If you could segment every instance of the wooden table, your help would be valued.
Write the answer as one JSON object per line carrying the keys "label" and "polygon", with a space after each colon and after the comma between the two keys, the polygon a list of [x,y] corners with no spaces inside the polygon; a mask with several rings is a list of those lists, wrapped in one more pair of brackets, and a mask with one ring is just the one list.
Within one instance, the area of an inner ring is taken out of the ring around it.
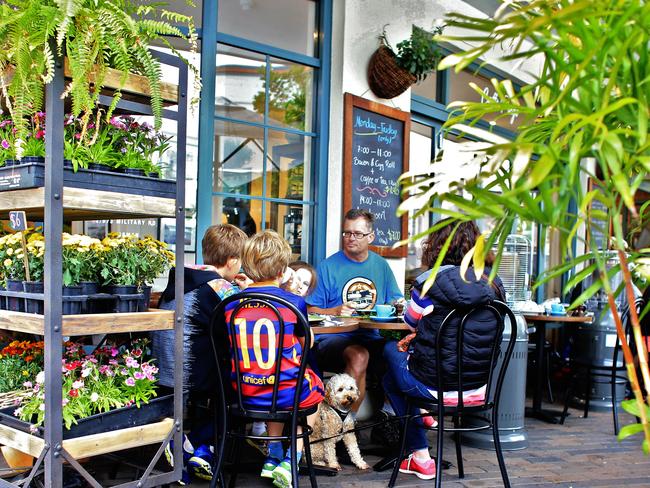
{"label": "wooden table", "polygon": [[[359,329],[359,319],[352,317],[344,317],[340,318],[335,319],[343,321],[342,325],[331,326],[327,326],[317,325],[310,326],[311,330],[314,334],[331,334],[349,332]],[[316,324],[320,324],[322,322],[316,322]]]}
{"label": "wooden table", "polygon": [[387,322],[382,322],[374,321],[370,319],[360,319],[359,322],[359,328],[364,329],[391,330],[401,330],[410,331],[409,327],[403,321]]}
{"label": "wooden table", "polygon": [[564,315],[560,316],[535,314],[535,315],[522,314],[529,324],[534,324],[536,328],[536,365],[537,363],[535,378],[536,383],[533,390],[533,404],[532,408],[526,408],[525,416],[534,418],[551,423],[558,423],[557,417],[561,416],[561,412],[553,410],[546,410],[542,408],[542,386],[544,382],[543,372],[544,370],[542,366],[544,359],[544,344],[547,324],[555,324],[562,326],[567,323],[592,323],[593,316],[570,316]]}

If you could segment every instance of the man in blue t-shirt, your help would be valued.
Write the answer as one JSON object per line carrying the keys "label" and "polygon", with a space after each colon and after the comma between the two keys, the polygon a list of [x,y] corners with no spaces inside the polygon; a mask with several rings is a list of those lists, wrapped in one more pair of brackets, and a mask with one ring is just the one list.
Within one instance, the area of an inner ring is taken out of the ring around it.
{"label": "man in blue t-shirt", "polygon": [[[343,225],[343,250],[336,253],[320,263],[317,270],[318,284],[313,293],[307,299],[309,312],[333,315],[351,315],[355,312],[368,311],[378,304],[388,304],[404,297],[386,260],[368,249],[375,237],[373,228],[374,216],[366,210],[352,209],[346,213]],[[377,330],[364,329],[349,333],[316,335],[313,352],[321,371],[346,372],[356,379],[360,392],[359,400],[353,407],[353,411],[357,410],[365,395],[366,373],[369,362],[381,362],[384,342]]]}

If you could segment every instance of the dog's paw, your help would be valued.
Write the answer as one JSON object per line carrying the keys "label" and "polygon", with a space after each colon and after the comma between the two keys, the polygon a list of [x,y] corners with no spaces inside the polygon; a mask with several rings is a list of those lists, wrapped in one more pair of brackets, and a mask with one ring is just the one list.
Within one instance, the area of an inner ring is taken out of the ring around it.
{"label": "dog's paw", "polygon": [[357,468],[360,470],[366,470],[370,469],[370,467],[365,461],[357,465]]}
{"label": "dog's paw", "polygon": [[342,469],[341,465],[337,463],[338,464],[333,464],[329,465],[330,468],[335,469],[338,471],[341,471]]}

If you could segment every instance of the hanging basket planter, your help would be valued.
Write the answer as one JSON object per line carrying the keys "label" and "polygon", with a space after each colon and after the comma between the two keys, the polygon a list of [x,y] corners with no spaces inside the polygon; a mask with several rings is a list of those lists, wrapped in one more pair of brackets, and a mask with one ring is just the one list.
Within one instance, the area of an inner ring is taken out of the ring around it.
{"label": "hanging basket planter", "polygon": [[375,52],[370,59],[368,69],[368,82],[372,92],[380,98],[391,99],[405,92],[410,86],[416,82],[416,77],[398,65],[394,54],[388,47],[381,45]]}

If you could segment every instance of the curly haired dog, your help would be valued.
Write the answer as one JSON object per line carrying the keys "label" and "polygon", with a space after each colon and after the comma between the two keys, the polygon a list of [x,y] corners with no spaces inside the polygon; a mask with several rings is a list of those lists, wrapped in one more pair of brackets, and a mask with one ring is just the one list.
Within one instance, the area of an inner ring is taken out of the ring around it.
{"label": "curly haired dog", "polygon": [[326,439],[311,445],[313,461],[317,464],[322,464],[340,471],[341,467],[337,459],[335,446],[338,441],[343,440],[349,455],[356,468],[368,470],[369,466],[364,460],[361,455],[354,432],[344,433],[354,429],[354,420],[350,414],[350,408],[359,397],[359,390],[354,379],[346,374],[337,374],[330,379],[326,387],[324,401],[319,405],[311,438],[313,442],[319,439]]}

